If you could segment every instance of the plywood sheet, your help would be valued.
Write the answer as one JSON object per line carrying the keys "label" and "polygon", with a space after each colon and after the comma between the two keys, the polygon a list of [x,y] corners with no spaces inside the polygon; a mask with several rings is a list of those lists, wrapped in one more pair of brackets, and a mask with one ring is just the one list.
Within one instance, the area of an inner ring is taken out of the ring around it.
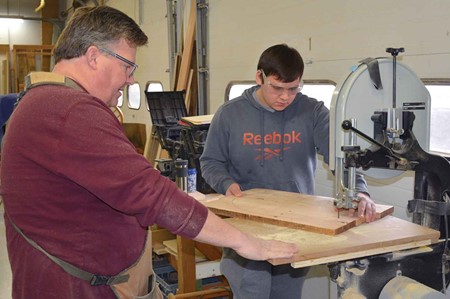
{"label": "plywood sheet", "polygon": [[[243,192],[243,197],[225,196],[219,195],[212,199],[203,202],[210,210],[218,215],[253,220],[264,223],[274,224],[286,227],[300,229],[307,231],[329,235],[335,235],[343,232],[364,222],[364,218],[349,217],[347,212],[340,212],[338,218],[338,213],[333,204],[333,199],[328,197],[314,196],[296,193],[264,189],[252,189]],[[381,218],[393,213],[393,206],[377,205],[377,218]]]}
{"label": "plywood sheet", "polygon": [[295,229],[264,223],[259,223],[255,221],[233,218],[225,219],[232,225],[249,234],[265,239],[274,239],[297,244],[299,251],[293,258],[287,259],[277,259],[269,261],[275,265],[286,264],[290,263],[295,268],[339,261],[413,248],[431,244],[438,242],[440,232],[426,227],[425,227],[391,216],[387,216],[374,222],[362,224],[338,235],[332,236]]}

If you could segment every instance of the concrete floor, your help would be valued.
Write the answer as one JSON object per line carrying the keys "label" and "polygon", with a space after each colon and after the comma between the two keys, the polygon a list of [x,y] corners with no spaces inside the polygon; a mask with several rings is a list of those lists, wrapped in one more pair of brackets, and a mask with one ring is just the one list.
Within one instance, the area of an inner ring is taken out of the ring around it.
{"label": "concrete floor", "polygon": [[[7,254],[6,245],[5,227],[4,220],[4,212],[3,205],[4,204],[0,203],[0,278],[1,276],[0,283],[0,299],[11,299],[11,279],[12,281],[10,266]],[[1,196],[0,201],[1,203]]]}

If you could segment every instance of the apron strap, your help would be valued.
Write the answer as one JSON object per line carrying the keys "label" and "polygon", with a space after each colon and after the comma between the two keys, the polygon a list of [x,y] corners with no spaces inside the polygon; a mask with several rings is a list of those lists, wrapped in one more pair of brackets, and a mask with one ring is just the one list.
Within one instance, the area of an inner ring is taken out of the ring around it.
{"label": "apron strap", "polygon": [[111,285],[123,283],[128,281],[130,275],[122,275],[110,276],[94,274],[81,269],[57,257],[52,255],[46,251],[38,244],[34,241],[26,236],[19,227],[16,226],[9,216],[5,208],[5,212],[11,224],[20,235],[33,247],[41,252],[45,255],[52,261],[56,264],[60,266],[63,270],[71,275],[81,279],[90,282],[91,286],[106,285]]}

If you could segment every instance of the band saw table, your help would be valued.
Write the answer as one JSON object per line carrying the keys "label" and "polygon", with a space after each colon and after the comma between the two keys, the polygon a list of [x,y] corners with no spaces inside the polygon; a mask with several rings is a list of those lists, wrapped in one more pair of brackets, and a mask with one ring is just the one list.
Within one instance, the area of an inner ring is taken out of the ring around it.
{"label": "band saw table", "polygon": [[193,195],[213,212],[220,216],[231,217],[226,219],[232,225],[249,234],[266,239],[275,239],[297,244],[299,251],[295,256],[289,259],[279,259],[269,260],[273,265],[289,264],[296,268],[341,261],[408,249],[416,248],[437,243],[439,238],[439,231],[425,227],[391,216],[393,210],[392,206],[377,205],[377,214],[379,219],[370,223],[363,223],[364,219],[346,216],[342,211],[339,216],[333,204],[333,198],[314,196],[288,192],[263,189],[251,189],[243,192],[243,197],[226,196],[215,194],[204,195],[200,194]]}

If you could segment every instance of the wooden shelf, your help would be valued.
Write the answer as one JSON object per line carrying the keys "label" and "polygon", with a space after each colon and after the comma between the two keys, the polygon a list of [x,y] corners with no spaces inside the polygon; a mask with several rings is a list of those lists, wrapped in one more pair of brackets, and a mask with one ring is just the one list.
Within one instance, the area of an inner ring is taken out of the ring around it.
{"label": "wooden shelf", "polygon": [[[152,230],[153,251],[159,254],[169,253],[169,262],[178,271],[178,287],[177,294],[169,298],[194,298],[201,295],[205,298],[211,298],[222,297],[232,294],[225,277],[219,276],[222,282],[218,285],[216,285],[214,290],[207,290],[207,287],[200,291],[197,290],[197,277],[196,268],[203,269],[212,267],[209,263],[212,261],[219,263],[222,253],[221,249],[210,245],[198,242],[179,236],[175,236],[166,230],[155,226]],[[200,275],[199,279],[204,277]]]}
{"label": "wooden shelf", "polygon": [[14,88],[14,92],[19,92],[24,90],[24,79],[27,74],[33,71],[43,71],[50,72],[52,67],[51,62],[52,51],[54,46],[52,45],[13,45],[13,66]]}

